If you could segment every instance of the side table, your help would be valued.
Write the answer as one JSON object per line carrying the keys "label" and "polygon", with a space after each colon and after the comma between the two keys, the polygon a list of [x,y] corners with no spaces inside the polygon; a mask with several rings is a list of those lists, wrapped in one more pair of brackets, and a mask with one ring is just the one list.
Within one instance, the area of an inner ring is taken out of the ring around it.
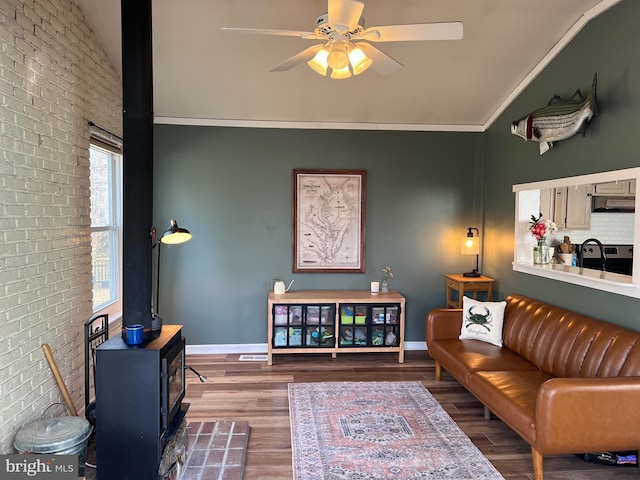
{"label": "side table", "polygon": [[[472,292],[472,298],[477,299],[479,292],[486,292],[486,300],[491,302],[494,279],[485,276],[473,277],[466,277],[461,274],[445,274],[446,290],[446,308],[462,308],[462,297],[468,292]],[[452,298],[452,292],[457,292],[457,298]]]}

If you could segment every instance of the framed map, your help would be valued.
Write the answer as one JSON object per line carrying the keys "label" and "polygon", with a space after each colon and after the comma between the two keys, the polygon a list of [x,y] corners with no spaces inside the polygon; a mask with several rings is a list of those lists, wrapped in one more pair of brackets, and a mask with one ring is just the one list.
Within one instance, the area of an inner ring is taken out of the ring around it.
{"label": "framed map", "polygon": [[294,200],[293,205],[293,272],[330,273],[365,273],[365,236],[366,190],[366,170],[323,170],[293,169]]}

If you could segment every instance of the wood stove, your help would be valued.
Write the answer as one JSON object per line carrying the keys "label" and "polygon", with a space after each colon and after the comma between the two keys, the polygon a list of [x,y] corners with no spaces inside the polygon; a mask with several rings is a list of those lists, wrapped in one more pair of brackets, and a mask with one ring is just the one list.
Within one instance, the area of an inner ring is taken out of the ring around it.
{"label": "wood stove", "polygon": [[96,351],[96,440],[97,480],[154,480],[164,478],[157,472],[165,448],[183,421],[189,405],[182,403],[185,392],[185,340],[181,333],[182,325],[164,325],[159,336],[155,339],[137,346],[129,346],[119,337],[114,337],[100,345]]}

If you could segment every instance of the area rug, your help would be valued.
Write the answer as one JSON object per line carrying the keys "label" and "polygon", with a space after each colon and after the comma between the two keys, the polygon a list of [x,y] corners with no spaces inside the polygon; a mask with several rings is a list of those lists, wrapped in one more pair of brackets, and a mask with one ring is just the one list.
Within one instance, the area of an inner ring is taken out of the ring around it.
{"label": "area rug", "polygon": [[319,480],[438,479],[461,480],[476,479],[489,480],[504,479],[456,424],[425,387],[419,382],[326,382],[322,383],[289,383],[289,402],[292,439],[292,456],[294,480]]}

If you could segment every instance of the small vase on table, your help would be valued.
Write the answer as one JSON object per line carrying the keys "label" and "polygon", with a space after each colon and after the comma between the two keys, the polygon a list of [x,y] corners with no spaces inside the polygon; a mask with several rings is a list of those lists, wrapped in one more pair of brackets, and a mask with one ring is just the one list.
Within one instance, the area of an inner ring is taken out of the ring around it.
{"label": "small vase on table", "polygon": [[387,266],[382,269],[383,276],[383,280],[380,285],[380,292],[383,293],[388,293],[389,291],[389,280],[390,278],[394,278],[394,275],[392,271],[391,272],[391,267]]}
{"label": "small vase on table", "polygon": [[536,238],[537,242],[533,249],[533,264],[540,265],[550,264],[549,246],[546,243],[547,236],[557,232],[557,227],[554,221],[544,219],[541,212],[538,217],[532,214],[529,229],[532,235]]}
{"label": "small vase on table", "polygon": [[533,249],[533,263],[541,265],[548,264],[550,263],[549,247],[543,239],[539,239],[537,244]]}

